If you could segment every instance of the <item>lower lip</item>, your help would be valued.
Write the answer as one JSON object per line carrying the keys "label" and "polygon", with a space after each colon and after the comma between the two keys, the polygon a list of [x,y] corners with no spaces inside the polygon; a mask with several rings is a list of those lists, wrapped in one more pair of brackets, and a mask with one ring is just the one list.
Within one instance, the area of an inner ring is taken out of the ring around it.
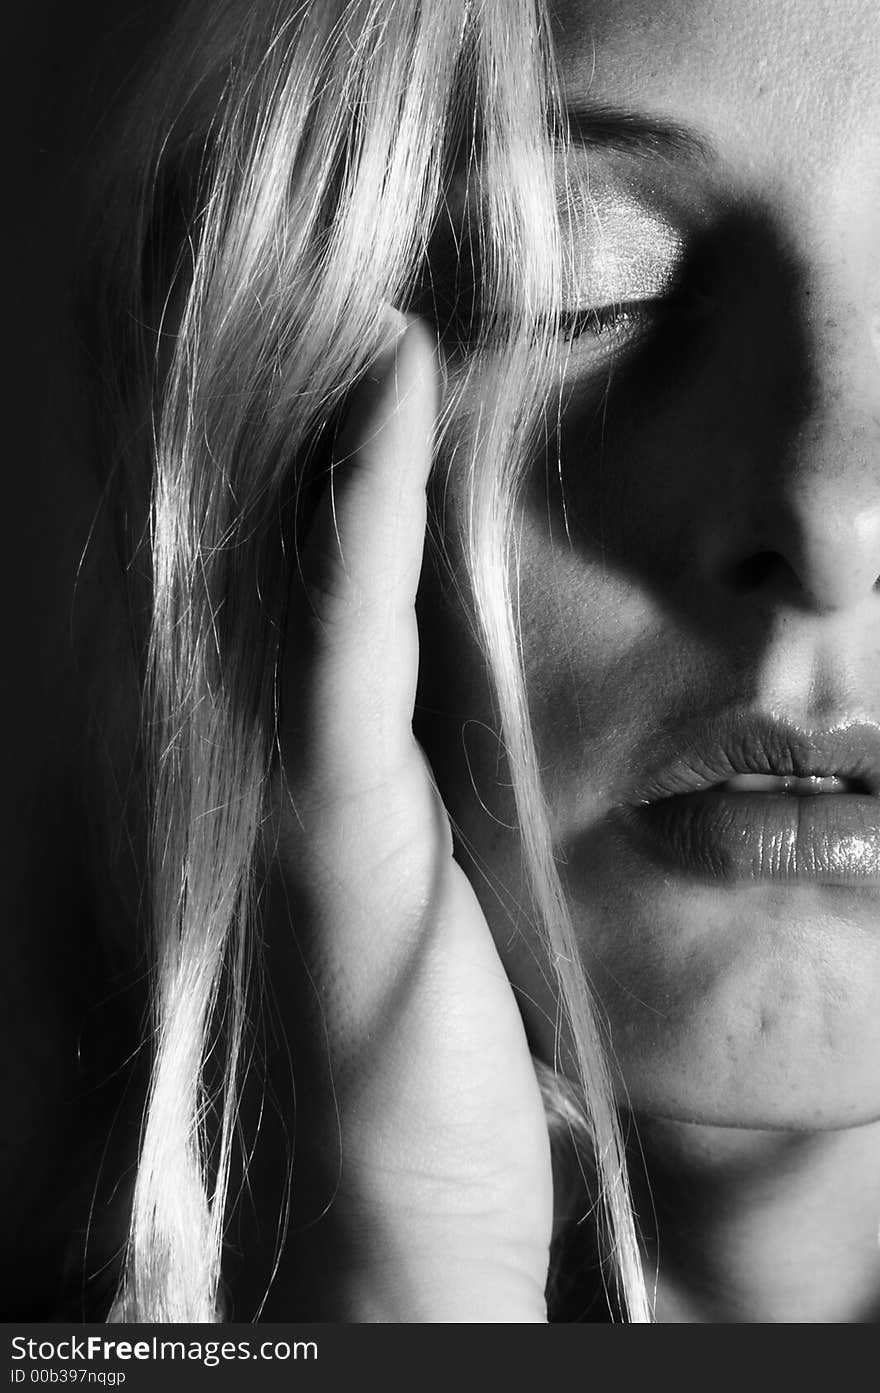
{"label": "lower lip", "polygon": [[667,798],[638,808],[626,818],[631,828],[667,863],[694,875],[728,881],[810,882],[843,886],[880,885],[880,798],[851,794],[804,796],[706,791]]}

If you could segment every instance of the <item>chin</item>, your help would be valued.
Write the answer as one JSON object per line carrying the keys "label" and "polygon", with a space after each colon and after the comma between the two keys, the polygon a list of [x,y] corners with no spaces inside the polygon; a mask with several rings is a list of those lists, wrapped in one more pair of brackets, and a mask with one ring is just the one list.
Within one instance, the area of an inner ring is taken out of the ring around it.
{"label": "chin", "polygon": [[691,1123],[746,1129],[812,1131],[856,1127],[880,1120],[880,995],[876,970],[857,983],[849,973],[845,982],[824,963],[827,975],[817,968],[816,955],[805,954],[798,963],[774,961],[770,955],[748,964],[711,965],[682,962],[679,982],[673,985],[665,973],[662,988],[641,978],[636,989],[627,989],[599,969],[592,976],[610,1023],[620,1102],[635,1112]]}
{"label": "chin", "polygon": [[569,887],[574,902],[583,964],[609,1026],[620,1099],[636,1112],[725,1127],[808,1130],[853,1127],[880,1120],[880,909],[877,892],[807,885],[721,885],[658,871],[656,867],[594,841],[589,854],[569,861]]}

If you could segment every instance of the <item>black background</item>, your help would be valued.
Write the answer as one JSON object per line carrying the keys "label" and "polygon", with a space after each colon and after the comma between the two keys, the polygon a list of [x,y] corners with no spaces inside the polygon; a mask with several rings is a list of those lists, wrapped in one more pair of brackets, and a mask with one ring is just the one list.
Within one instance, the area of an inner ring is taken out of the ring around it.
{"label": "black background", "polygon": [[78,218],[109,111],[123,97],[145,47],[174,7],[170,0],[113,3],[6,5],[2,22],[3,186],[0,380],[3,384],[2,455],[3,504],[0,555],[0,1057],[0,1318],[48,1318],[70,1221],[63,1200],[90,1131],[88,1109],[98,1105],[82,1085],[83,1032],[99,1039],[108,1019],[95,984],[102,967],[89,874],[83,863],[89,686],[101,627],[101,606],[88,586],[77,586],[78,566],[97,507],[97,484],[80,430],[81,398],[71,366],[70,290]]}

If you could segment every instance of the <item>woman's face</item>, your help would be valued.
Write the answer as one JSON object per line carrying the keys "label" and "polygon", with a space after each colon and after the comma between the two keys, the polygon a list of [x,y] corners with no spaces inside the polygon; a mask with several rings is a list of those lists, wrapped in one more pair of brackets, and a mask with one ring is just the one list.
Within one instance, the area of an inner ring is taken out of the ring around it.
{"label": "woman's face", "polygon": [[[836,1126],[880,1117],[880,128],[880,10],[872,0],[557,0],[553,6],[565,93],[585,142],[576,158],[589,173],[591,235],[577,307],[572,323],[559,441],[535,465],[523,517],[520,592],[524,649],[534,729],[585,963],[613,1028],[613,1044],[633,1106],[658,1115],[752,1126]],[[477,882],[539,1053],[552,1058],[554,1000],[527,934],[510,934],[509,903],[524,896],[503,765],[477,663],[463,662],[468,630],[429,585],[423,600],[427,623],[423,734],[452,813],[488,876]]]}

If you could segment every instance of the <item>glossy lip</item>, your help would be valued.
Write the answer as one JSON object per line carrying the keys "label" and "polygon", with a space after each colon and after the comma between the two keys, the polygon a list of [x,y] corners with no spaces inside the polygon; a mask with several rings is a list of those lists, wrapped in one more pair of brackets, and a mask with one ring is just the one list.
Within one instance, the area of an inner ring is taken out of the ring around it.
{"label": "glossy lip", "polygon": [[[633,791],[623,815],[623,824],[642,846],[666,865],[699,877],[725,881],[809,882],[838,886],[880,886],[880,725],[855,718],[822,728],[807,728],[769,717],[734,711],[681,733],[671,750]],[[737,774],[837,777],[855,785],[858,791],[809,795],[729,791],[721,786]]]}

